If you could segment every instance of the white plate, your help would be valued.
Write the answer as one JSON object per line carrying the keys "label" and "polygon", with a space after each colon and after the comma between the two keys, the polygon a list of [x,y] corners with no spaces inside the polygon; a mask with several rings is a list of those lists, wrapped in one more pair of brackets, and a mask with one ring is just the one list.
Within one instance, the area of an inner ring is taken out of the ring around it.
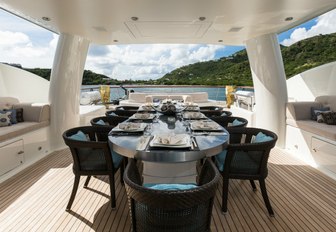
{"label": "white plate", "polygon": [[186,112],[183,114],[183,118],[188,119],[198,119],[207,118],[203,113],[197,112]]}
{"label": "white plate", "polygon": [[[147,124],[145,123],[119,123],[119,124],[111,130],[114,132],[119,132],[123,131],[130,132],[139,132],[144,131],[145,127],[146,129]],[[120,126],[123,127],[123,125],[128,125],[131,127],[121,128],[120,127]],[[138,125],[138,127],[136,126],[135,125]],[[133,126],[134,125],[134,128]]]}
{"label": "white plate", "polygon": [[[191,140],[189,135],[185,134],[180,134],[176,135],[155,135],[151,141],[150,144],[151,147],[162,147],[179,148],[186,148],[191,147]],[[181,143],[171,144],[165,144],[161,142],[160,143],[160,138],[169,139],[177,141],[180,139],[182,140]]]}
{"label": "white plate", "polygon": [[193,130],[202,130],[213,131],[217,131],[222,130],[222,127],[218,124],[216,122],[210,121],[195,121],[190,123],[190,128]]}
{"label": "white plate", "polygon": [[154,118],[155,116],[155,114],[148,114],[147,113],[148,117],[144,117],[144,114],[142,113],[137,113],[133,114],[130,118],[131,119],[136,119],[149,120]]}

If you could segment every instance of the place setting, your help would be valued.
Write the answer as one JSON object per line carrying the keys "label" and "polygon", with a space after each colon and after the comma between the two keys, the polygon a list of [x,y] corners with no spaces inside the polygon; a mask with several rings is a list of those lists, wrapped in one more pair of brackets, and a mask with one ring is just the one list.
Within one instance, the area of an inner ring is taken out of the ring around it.
{"label": "place setting", "polygon": [[213,121],[207,120],[202,120],[198,121],[192,121],[189,126],[192,134],[195,135],[225,135],[226,133],[226,131],[225,133],[222,126],[221,126],[217,123]]}
{"label": "place setting", "polygon": [[138,148],[143,148],[143,151],[147,146],[141,146],[141,144],[145,144],[147,145],[149,142],[149,149],[153,150],[158,149],[156,150],[169,149],[189,149],[194,150],[198,149],[198,147],[197,143],[194,139],[193,137],[188,134],[177,134],[170,133],[166,134],[160,134],[152,136],[149,137],[149,141],[146,136],[142,136],[145,138],[139,140]]}
{"label": "place setting", "polygon": [[134,135],[135,136],[142,135],[148,125],[147,123],[140,123],[129,122],[125,123],[120,123],[115,127],[111,130],[110,134],[113,135],[119,135],[117,136],[126,135],[130,136]]}
{"label": "place setting", "polygon": [[155,114],[149,113],[136,113],[134,114],[130,117],[129,118],[130,121],[140,120],[143,121],[149,121],[153,120],[156,116]]}
{"label": "place setting", "polygon": [[197,120],[204,119],[208,118],[202,113],[198,112],[184,112],[183,115],[183,119],[192,120]]}

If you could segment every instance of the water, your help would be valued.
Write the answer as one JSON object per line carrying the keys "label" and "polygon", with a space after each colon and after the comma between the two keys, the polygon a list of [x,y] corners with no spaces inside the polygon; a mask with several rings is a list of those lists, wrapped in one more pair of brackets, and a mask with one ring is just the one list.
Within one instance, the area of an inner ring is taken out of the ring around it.
{"label": "water", "polygon": [[[133,89],[136,92],[160,93],[180,93],[201,92],[207,92],[208,94],[208,98],[212,100],[223,101],[225,101],[226,97],[225,96],[225,87],[171,87],[157,87],[153,88],[149,87],[138,87],[132,86],[131,88],[127,88],[125,89],[129,90]],[[119,87],[111,86],[111,99],[118,99],[124,96],[126,91]],[[82,86],[82,91],[98,90],[100,86]]]}
{"label": "water", "polygon": [[[211,100],[221,101],[225,101],[226,99],[225,90],[225,86],[211,87],[197,87],[193,86],[189,87],[178,87],[174,86],[168,87],[148,87],[150,86],[144,87],[132,86],[130,87],[125,87],[128,91],[132,89],[136,92],[160,93],[180,93],[203,92],[207,92],[208,94],[208,98]],[[121,88],[118,86],[110,86],[111,88],[111,93],[110,95],[112,100],[121,98],[126,95],[125,94],[125,90]],[[82,87],[82,91],[99,90],[99,85],[94,85],[90,86],[86,85]]]}

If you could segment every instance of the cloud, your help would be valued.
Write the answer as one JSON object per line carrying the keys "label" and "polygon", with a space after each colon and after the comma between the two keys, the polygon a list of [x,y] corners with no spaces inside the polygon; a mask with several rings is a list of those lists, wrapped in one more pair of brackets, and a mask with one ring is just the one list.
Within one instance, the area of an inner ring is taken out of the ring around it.
{"label": "cloud", "polygon": [[[196,62],[211,60],[215,58],[216,51],[225,47],[220,45],[170,44],[154,44],[152,45],[127,45],[115,46],[117,45],[105,46],[109,49],[98,48],[95,46],[89,49],[95,51],[94,53],[90,52],[86,64],[86,69],[90,69],[95,72],[102,73],[112,78],[121,80],[130,79],[134,80],[147,79],[156,79],[161,77],[165,74],[179,67]],[[101,51],[102,56],[98,56],[97,51]]]}
{"label": "cloud", "polygon": [[50,41],[49,46],[36,46],[27,34],[20,32],[4,31],[0,31],[0,62],[14,63],[18,63],[25,67],[33,68],[36,67],[42,68],[46,67],[51,67],[53,59],[58,38],[57,36],[53,36],[53,39]]}
{"label": "cloud", "polygon": [[318,17],[316,21],[316,25],[312,26],[308,31],[306,28],[301,27],[294,30],[288,39],[285,39],[280,43],[286,46],[288,46],[298,41],[315,36],[321,34],[328,34],[336,32],[336,9],[335,9]]}

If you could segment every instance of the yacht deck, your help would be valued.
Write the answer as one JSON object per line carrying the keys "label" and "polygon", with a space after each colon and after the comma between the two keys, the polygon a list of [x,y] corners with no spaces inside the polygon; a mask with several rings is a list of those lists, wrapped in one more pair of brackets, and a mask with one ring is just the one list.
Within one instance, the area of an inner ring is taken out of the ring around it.
{"label": "yacht deck", "polygon": [[[52,154],[0,185],[0,231],[130,231],[131,227],[126,193],[119,181],[119,171],[116,177],[116,184],[117,206],[116,210],[111,210],[109,200],[109,185],[105,178],[93,178],[89,185],[90,189],[79,188],[71,212],[66,212],[65,207],[68,202],[73,183],[73,179],[70,150],[66,149]],[[269,164],[269,176],[266,181],[268,192],[275,214],[274,219],[268,216],[260,191],[253,192],[248,181],[230,181],[228,212],[225,216],[220,212],[221,196],[221,184],[218,188],[214,205],[211,231],[336,231],[336,181],[326,176],[313,168],[293,159],[290,155],[275,147],[272,152]],[[83,186],[85,178],[81,178],[80,186]]]}

